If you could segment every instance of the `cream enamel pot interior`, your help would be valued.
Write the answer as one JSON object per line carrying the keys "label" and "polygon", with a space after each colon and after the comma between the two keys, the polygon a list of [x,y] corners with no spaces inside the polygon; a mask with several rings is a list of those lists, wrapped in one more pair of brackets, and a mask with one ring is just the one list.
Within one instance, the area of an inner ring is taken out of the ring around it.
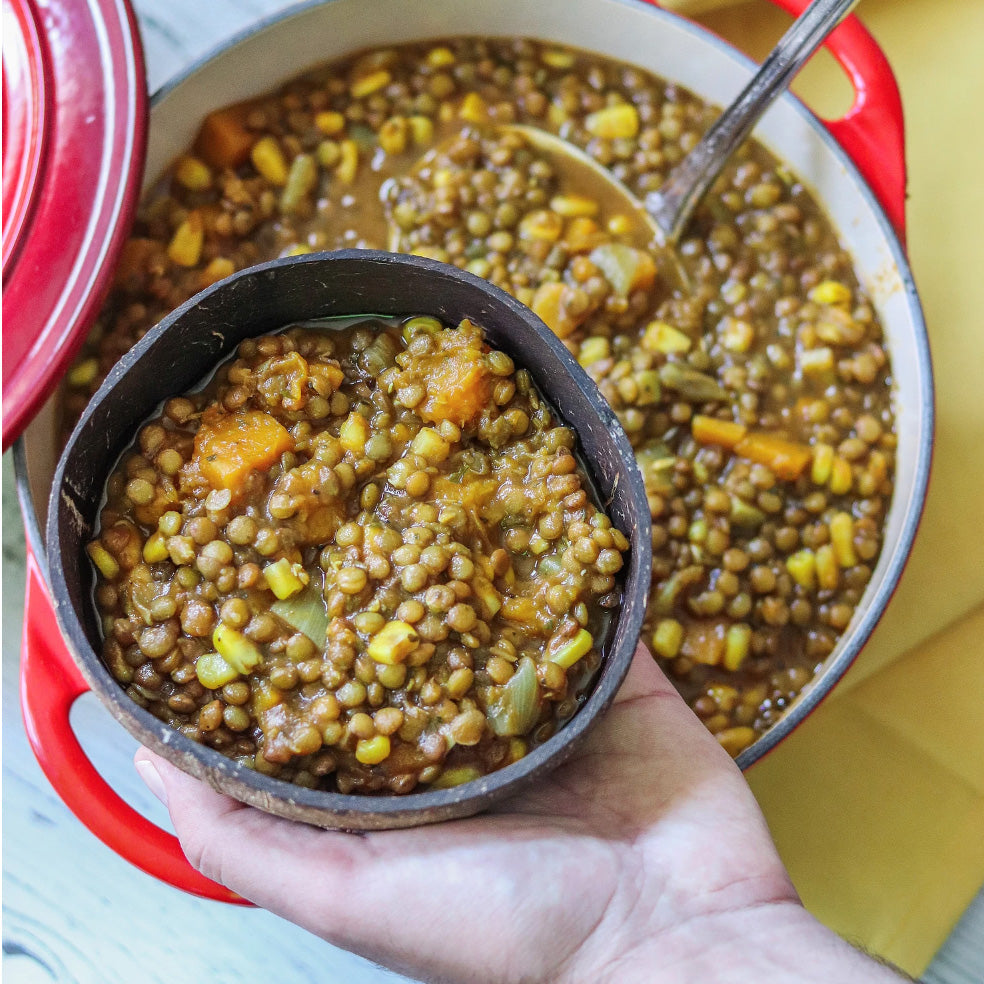
{"label": "cream enamel pot interior", "polygon": [[[870,295],[884,326],[894,368],[898,447],[896,486],[879,561],[850,626],[818,675],[777,724],[741,754],[738,762],[744,769],[779,742],[820,702],[854,659],[884,611],[902,571],[916,531],[928,482],[933,436],[933,388],[928,343],[922,314],[900,237],[885,212],[900,226],[903,209],[899,176],[904,174],[897,88],[880,52],[852,17],[830,39],[836,54],[838,33],[849,39],[840,52],[860,96],[870,104],[868,114],[851,114],[832,126],[880,186],[884,207],[831,133],[794,95],[784,95],[761,121],[754,134],[812,187],[855,261],[858,277]],[[203,116],[213,108],[271,90],[308,66],[363,47],[457,34],[524,35],[574,45],[640,65],[682,85],[713,104],[727,104],[755,70],[750,61],[702,28],[640,0],[569,0],[561,7],[515,0],[487,0],[481,4],[455,0],[373,0],[371,20],[363,0],[332,0],[326,3],[303,4],[237,38],[187,72],[155,97],[152,105],[146,176],[148,186],[193,138]],[[29,427],[17,450],[17,464],[30,542],[37,557],[43,556],[40,531],[55,464],[55,412],[52,400]],[[866,92],[864,55],[876,54],[867,68],[877,78]],[[804,0],[773,0],[788,9],[802,9]],[[885,167],[875,169],[882,137]],[[895,121],[883,133],[884,116]]]}

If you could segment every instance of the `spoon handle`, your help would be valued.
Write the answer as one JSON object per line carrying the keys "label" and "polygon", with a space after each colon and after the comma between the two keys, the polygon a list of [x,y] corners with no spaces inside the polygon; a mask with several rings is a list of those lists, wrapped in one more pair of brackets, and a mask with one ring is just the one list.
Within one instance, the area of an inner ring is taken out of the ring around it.
{"label": "spoon handle", "polygon": [[668,246],[677,242],[693,211],[728,159],[748,135],[762,115],[788,86],[795,75],[837,25],[855,7],[859,0],[814,0],[788,30],[741,93],[708,130],[702,139],[670,174],[662,187],[646,197],[646,207],[663,232]]}

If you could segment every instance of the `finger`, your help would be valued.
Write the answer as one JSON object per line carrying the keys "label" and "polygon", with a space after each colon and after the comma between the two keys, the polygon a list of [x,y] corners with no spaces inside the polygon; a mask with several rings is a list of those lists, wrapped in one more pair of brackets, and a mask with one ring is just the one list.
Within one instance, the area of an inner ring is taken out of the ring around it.
{"label": "finger", "polygon": [[[550,938],[560,941],[582,939],[590,930],[591,913],[560,907],[548,914],[539,912],[532,872],[558,854],[555,863],[563,867],[591,850],[553,843],[552,829],[519,817],[481,817],[408,830],[379,831],[363,836],[321,829],[277,818],[223,796],[143,748],[135,756],[142,777],[154,770],[187,859],[204,874],[257,904],[300,925],[332,943],[415,976],[425,970],[429,979],[463,980],[475,966],[498,966],[504,962],[496,940],[512,939],[517,955],[525,946],[525,935],[538,934],[545,920],[550,926]],[[463,949],[458,946],[461,925],[482,925],[485,932]],[[413,919],[400,900],[416,899]]]}

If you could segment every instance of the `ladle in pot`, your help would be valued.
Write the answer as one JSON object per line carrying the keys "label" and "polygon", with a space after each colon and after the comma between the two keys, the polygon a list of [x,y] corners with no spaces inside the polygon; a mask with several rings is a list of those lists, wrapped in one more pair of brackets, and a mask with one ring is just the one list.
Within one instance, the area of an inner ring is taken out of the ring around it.
{"label": "ladle in pot", "polygon": [[[860,0],[814,0],[787,31],[737,98],[729,105],[692,150],[671,172],[661,188],[648,194],[643,203],[604,167],[584,152],[553,133],[531,126],[503,125],[499,131],[519,133],[533,147],[548,157],[563,157],[590,169],[603,178],[614,192],[626,201],[625,211],[649,233],[655,247],[665,253],[681,284],[685,286],[688,281],[674,249],[697,206],[729,158],[742,143],[768,108],[785,91],[795,75],[839,23],[851,12]],[[391,232],[391,249],[399,242],[400,230],[393,228]]]}

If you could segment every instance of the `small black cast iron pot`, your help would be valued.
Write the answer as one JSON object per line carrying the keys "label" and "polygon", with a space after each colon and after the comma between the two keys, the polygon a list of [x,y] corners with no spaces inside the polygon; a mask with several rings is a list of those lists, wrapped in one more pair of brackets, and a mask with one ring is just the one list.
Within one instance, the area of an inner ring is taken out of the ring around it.
{"label": "small black cast iron pot", "polygon": [[[90,403],[58,463],[48,512],[47,553],[55,610],[61,630],[84,677],[112,713],[140,742],[220,791],[274,814],[327,827],[378,829],[414,825],[474,814],[505,796],[515,794],[568,758],[596,718],[608,707],[626,674],[640,633],[650,583],[651,523],[643,481],[624,431],[594,385],[553,333],[524,306],[487,282],[450,266],[415,257],[359,249],[277,260],[242,271],[209,288],[170,314],[119,362]],[[100,633],[92,596],[94,575],[84,548],[92,535],[107,477],[138,428],[163,400],[192,388],[243,340],[303,320],[358,314],[397,316],[428,314],[452,325],[467,317],[484,327],[489,344],[504,351],[524,367],[566,424],[577,432],[582,456],[613,521],[630,539],[629,561],[622,577],[623,602],[605,648],[603,664],[589,696],[572,720],[528,756],[491,775],[454,788],[391,796],[357,796],[306,789],[258,773],[178,734],[129,699],[99,659]]]}

